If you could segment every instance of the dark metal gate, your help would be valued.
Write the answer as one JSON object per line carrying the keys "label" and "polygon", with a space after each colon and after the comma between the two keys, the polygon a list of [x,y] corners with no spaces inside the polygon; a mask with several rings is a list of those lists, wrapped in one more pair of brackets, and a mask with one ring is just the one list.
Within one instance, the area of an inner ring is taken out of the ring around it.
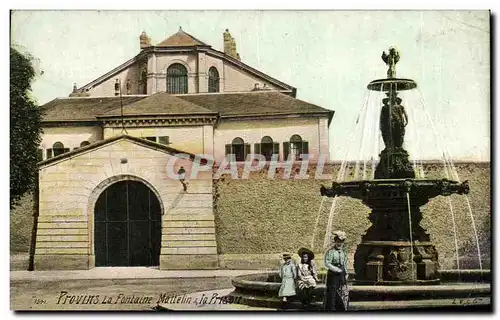
{"label": "dark metal gate", "polygon": [[161,209],[159,201],[155,194],[142,182],[128,180],[115,183],[108,187],[99,197],[95,207],[95,230],[94,237],[95,259],[95,266],[159,266],[159,261],[161,238]]}

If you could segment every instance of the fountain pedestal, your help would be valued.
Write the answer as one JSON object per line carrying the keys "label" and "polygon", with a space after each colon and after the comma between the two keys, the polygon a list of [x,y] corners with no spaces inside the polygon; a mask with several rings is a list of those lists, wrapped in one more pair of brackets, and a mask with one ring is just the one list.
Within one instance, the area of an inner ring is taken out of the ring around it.
{"label": "fountain pedestal", "polygon": [[[358,245],[355,255],[355,270],[356,278],[355,282],[359,284],[378,284],[382,285],[401,284],[414,284],[419,283],[424,284],[439,283],[437,253],[434,246],[429,242],[421,243],[412,246],[409,242],[399,241],[385,241],[371,242],[367,241]],[[412,261],[411,256],[412,248],[414,253],[414,258]]]}
{"label": "fountain pedestal", "polygon": [[330,188],[321,187],[321,195],[330,197],[341,196],[347,196],[362,200],[364,204],[372,209],[369,218],[372,224],[367,230],[356,250],[354,260],[356,283],[367,284],[396,284],[419,283],[426,284],[439,282],[438,271],[439,267],[437,251],[431,242],[429,234],[420,225],[422,214],[419,208],[438,195],[447,196],[453,194],[468,194],[469,186],[467,181],[461,183],[445,179],[440,180],[410,179],[384,179],[344,182],[340,183],[334,182]]}
{"label": "fountain pedestal", "polygon": [[[420,225],[422,215],[419,207],[429,199],[419,199],[417,193],[408,193],[406,189],[412,181],[408,180],[398,184],[396,180],[392,180],[371,191],[366,192],[362,198],[364,203],[372,209],[369,219],[373,224],[366,232],[357,248],[354,260],[356,280],[361,283],[394,283],[437,282],[438,260],[437,252],[430,241],[430,237]],[[410,236],[410,225],[413,227]]]}

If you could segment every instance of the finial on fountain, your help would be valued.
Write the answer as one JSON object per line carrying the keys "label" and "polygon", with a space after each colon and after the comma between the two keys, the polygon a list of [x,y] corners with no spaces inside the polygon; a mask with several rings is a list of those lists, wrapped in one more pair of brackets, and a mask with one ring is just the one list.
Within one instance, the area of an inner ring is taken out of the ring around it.
{"label": "finial on fountain", "polygon": [[398,91],[402,91],[415,89],[417,85],[413,79],[396,78],[396,65],[400,59],[400,52],[394,47],[390,47],[388,52],[383,52],[381,57],[382,59],[388,67],[387,74],[387,78],[380,79],[374,80],[369,83],[367,87],[369,90],[378,91],[388,92],[388,96],[391,95],[395,95]]}
{"label": "finial on fountain", "polygon": [[398,50],[394,47],[390,47],[388,51],[388,55],[385,51],[382,54],[382,59],[386,64],[388,66],[387,77],[390,78],[395,78],[396,76],[396,69],[395,71],[396,64],[399,60],[400,58],[400,54]]}

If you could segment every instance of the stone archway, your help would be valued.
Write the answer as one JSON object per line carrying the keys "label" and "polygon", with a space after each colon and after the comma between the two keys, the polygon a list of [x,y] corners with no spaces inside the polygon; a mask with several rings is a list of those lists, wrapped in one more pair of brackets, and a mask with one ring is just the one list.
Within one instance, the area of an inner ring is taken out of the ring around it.
{"label": "stone archway", "polygon": [[150,187],[137,179],[124,179],[110,184],[101,192],[94,205],[93,226],[93,245],[96,267],[103,266],[158,266],[161,243],[161,222],[162,210],[160,200]]}

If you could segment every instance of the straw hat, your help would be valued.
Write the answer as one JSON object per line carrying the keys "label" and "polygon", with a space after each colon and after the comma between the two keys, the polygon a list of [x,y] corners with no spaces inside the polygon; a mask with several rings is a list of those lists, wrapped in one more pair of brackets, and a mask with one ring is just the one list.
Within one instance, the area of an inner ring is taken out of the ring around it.
{"label": "straw hat", "polygon": [[346,237],[346,233],[342,231],[339,230],[332,233],[333,237],[334,240],[338,239],[342,241],[345,241]]}
{"label": "straw hat", "polygon": [[301,248],[298,250],[298,254],[301,259],[303,255],[306,254],[308,255],[310,260],[313,260],[315,256],[313,252],[309,249],[305,248]]}
{"label": "straw hat", "polygon": [[286,259],[284,260],[289,259],[291,258],[291,255],[288,253],[284,253],[283,255],[283,259]]}

